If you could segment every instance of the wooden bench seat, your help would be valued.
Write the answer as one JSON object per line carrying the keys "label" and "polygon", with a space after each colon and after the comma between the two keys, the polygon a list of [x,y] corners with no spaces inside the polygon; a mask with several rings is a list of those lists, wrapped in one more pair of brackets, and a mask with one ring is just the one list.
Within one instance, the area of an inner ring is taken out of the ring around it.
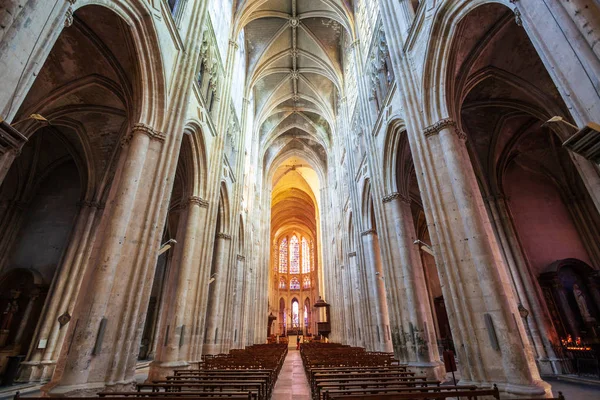
{"label": "wooden bench seat", "polygon": [[396,398],[401,399],[440,399],[460,397],[463,396],[470,399],[476,399],[479,397],[492,396],[499,400],[499,393],[497,388],[491,389],[479,389],[475,386],[439,386],[417,387],[395,386],[389,386],[381,388],[359,388],[327,390],[323,392],[323,400],[354,398],[362,398],[363,395],[365,399],[374,399],[379,397],[367,397],[370,396],[383,396],[388,399]]}
{"label": "wooden bench seat", "polygon": [[480,399],[488,397],[499,399],[499,395],[498,392],[491,389],[484,390],[449,391],[443,392],[397,393],[358,394],[346,395],[342,394],[332,395],[327,399],[334,400],[338,399],[349,400],[412,400],[431,399],[438,400],[458,398],[462,398],[472,400]]}
{"label": "wooden bench seat", "polygon": [[[258,399],[258,393],[249,391],[241,391],[226,390],[222,391],[193,391],[171,392],[152,392],[148,391],[134,392],[121,392],[99,393],[99,396],[104,400],[118,399],[123,400],[123,398],[142,398],[145,400],[155,399],[162,400],[167,400],[176,399],[180,400],[183,398],[203,399],[230,398],[256,400]],[[65,399],[71,399],[70,397]]]}
{"label": "wooden bench seat", "polygon": [[322,398],[324,393],[332,390],[361,389],[375,388],[400,387],[414,388],[417,387],[421,388],[424,387],[440,387],[440,381],[434,380],[411,380],[399,381],[393,378],[388,378],[384,379],[358,380],[352,380],[344,382],[331,381],[329,382],[319,382],[317,385],[316,394],[316,398]]}
{"label": "wooden bench seat", "polygon": [[266,385],[264,381],[243,381],[213,380],[212,381],[202,382],[169,383],[165,384],[142,384],[138,385],[138,392],[148,389],[152,392],[174,393],[190,391],[199,392],[233,391],[244,392],[248,391],[257,393],[260,400],[266,398]]}

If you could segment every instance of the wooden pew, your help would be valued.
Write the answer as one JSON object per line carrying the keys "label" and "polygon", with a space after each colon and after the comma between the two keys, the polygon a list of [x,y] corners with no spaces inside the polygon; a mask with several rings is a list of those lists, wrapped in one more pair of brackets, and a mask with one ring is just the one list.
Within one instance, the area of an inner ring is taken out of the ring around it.
{"label": "wooden pew", "polygon": [[404,387],[389,387],[382,388],[351,389],[341,390],[332,390],[324,393],[324,399],[329,400],[341,399],[348,400],[403,399],[442,399],[462,397],[472,400],[490,396],[500,400],[499,392],[497,388],[489,389],[478,389],[474,386],[447,386],[425,387],[414,387],[410,388]]}

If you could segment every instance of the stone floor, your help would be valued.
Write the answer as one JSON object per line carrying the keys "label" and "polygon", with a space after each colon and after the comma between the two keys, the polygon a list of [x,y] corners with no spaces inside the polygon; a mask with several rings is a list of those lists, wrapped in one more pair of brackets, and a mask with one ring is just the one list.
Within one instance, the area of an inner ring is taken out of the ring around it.
{"label": "stone floor", "polygon": [[285,360],[274,388],[273,393],[272,400],[310,400],[310,390],[308,382],[305,375],[303,366],[299,351],[294,349],[289,349],[288,354]]}

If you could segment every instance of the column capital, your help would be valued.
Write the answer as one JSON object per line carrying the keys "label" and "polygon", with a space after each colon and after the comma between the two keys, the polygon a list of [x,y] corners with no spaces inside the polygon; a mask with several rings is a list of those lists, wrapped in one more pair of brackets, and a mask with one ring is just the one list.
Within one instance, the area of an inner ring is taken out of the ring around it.
{"label": "column capital", "polygon": [[229,45],[233,47],[237,50],[239,47],[239,46],[235,40],[231,39],[229,41]]}
{"label": "column capital", "polygon": [[348,257],[355,257],[356,255],[356,251],[351,251],[353,252],[348,252]]}
{"label": "column capital", "polygon": [[457,125],[455,121],[453,119],[449,118],[445,118],[425,128],[424,133],[426,137],[427,137],[439,134],[439,132],[443,129],[448,128],[452,128],[456,129]]}
{"label": "column capital", "polygon": [[383,197],[383,203],[387,203],[397,199],[404,203],[409,204],[411,203],[411,199],[407,196],[398,192],[394,192],[392,193],[387,195]]}
{"label": "column capital", "polygon": [[349,46],[350,49],[353,49],[359,46],[360,42],[360,40],[356,39],[358,40],[353,41]]}
{"label": "column capital", "polygon": [[374,229],[368,229],[370,230],[363,231],[361,234],[361,236],[365,236],[373,234],[376,234],[376,230]]}
{"label": "column capital", "polygon": [[200,207],[207,208],[208,208],[209,202],[206,200],[198,196],[190,196],[188,200],[188,204],[191,205],[196,205]]}
{"label": "column capital", "polygon": [[216,235],[216,236],[218,239],[231,240],[231,235],[221,232]]}
{"label": "column capital", "polygon": [[237,256],[237,260],[240,261],[245,261],[245,256],[241,255],[238,254]]}
{"label": "column capital", "polygon": [[133,125],[130,133],[124,136],[121,141],[121,145],[124,146],[128,145],[131,140],[135,134],[140,133],[145,134],[152,140],[156,140],[160,142],[164,142],[166,138],[165,134],[156,130],[148,125],[141,123],[137,123]]}
{"label": "column capital", "polygon": [[424,135],[427,137],[433,136],[439,134],[442,130],[446,129],[450,129],[456,134],[459,139],[464,141],[467,139],[467,135],[462,131],[458,127],[456,121],[451,118],[445,118],[431,125],[424,130]]}

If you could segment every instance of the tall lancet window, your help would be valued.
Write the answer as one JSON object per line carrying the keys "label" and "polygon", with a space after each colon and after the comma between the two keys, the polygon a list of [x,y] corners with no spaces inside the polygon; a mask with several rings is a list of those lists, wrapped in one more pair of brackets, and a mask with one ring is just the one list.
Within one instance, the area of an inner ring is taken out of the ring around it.
{"label": "tall lancet window", "polygon": [[292,326],[295,327],[299,327],[299,304],[297,300],[295,298],[292,303]]}
{"label": "tall lancet window", "polygon": [[303,274],[311,272],[310,271],[310,267],[311,261],[310,250],[309,245],[307,240],[303,236],[302,241],[302,272]]}
{"label": "tall lancet window", "polygon": [[298,274],[300,271],[300,255],[299,242],[298,238],[294,235],[290,241],[290,251],[291,255],[290,260],[290,273],[294,274]]}
{"label": "tall lancet window", "polygon": [[279,251],[279,272],[282,273],[287,273],[288,257],[288,245],[287,238],[285,238],[281,240]]}

